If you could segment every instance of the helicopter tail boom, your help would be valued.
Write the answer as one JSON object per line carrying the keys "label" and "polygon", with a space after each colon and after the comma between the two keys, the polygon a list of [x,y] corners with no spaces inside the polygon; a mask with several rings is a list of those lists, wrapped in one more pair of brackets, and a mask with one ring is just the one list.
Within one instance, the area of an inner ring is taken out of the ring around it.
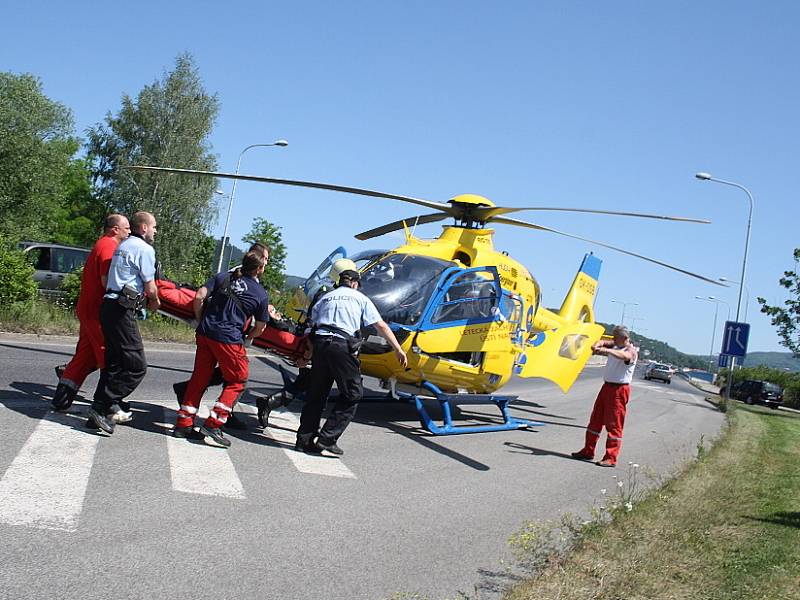
{"label": "helicopter tail boom", "polygon": [[584,258],[571,287],[557,313],[540,308],[537,318],[537,324],[542,330],[529,340],[523,358],[517,368],[517,374],[521,377],[541,377],[554,382],[566,393],[580,373],[591,354],[591,346],[602,336],[604,328],[594,322],[594,302],[598,287],[598,282],[602,261],[589,252]]}
{"label": "helicopter tail boom", "polygon": [[602,261],[591,253],[585,255],[578,272],[569,291],[562,304],[558,314],[567,323],[578,321],[585,322],[594,322],[594,301],[597,293],[599,277]]}

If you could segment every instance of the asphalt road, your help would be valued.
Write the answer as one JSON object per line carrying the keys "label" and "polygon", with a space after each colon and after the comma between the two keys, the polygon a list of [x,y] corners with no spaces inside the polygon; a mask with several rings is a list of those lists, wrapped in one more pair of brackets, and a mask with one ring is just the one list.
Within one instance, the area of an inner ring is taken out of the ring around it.
{"label": "asphalt road", "polygon": [[[582,444],[584,429],[600,381],[601,367],[588,367],[567,396],[548,382],[515,380],[503,391],[520,395],[512,413],[543,422],[543,426],[520,431],[437,437],[422,432],[412,406],[394,403],[365,403],[340,443],[346,453],[342,459],[311,457],[291,450],[299,405],[275,417],[273,427],[263,434],[246,406],[250,431],[232,434],[233,446],[228,452],[168,437],[176,406],[170,384],[188,377],[194,356],[190,346],[148,344],[149,375],[132,397],[136,419],[107,439],[83,429],[85,404],[78,402],[67,416],[48,412],[47,400],[56,386],[52,367],[71,357],[73,339],[0,334],[0,421],[4,437],[0,450],[0,590],[2,599],[59,598],[328,599],[379,599],[413,591],[434,598],[455,597],[458,591],[493,599],[515,576],[503,566],[510,558],[506,539],[528,519],[555,519],[564,512],[585,513],[604,489],[627,477],[626,468],[606,469],[568,458]],[[709,440],[718,434],[724,417],[703,401],[703,394],[680,380],[668,385],[635,379],[620,464],[631,462],[663,475],[693,456],[701,436]],[[251,391],[274,391],[279,379],[273,360],[256,353],[251,361]],[[495,415],[493,407],[464,405],[457,415],[479,421]],[[97,375],[87,380],[83,393],[90,398]]]}

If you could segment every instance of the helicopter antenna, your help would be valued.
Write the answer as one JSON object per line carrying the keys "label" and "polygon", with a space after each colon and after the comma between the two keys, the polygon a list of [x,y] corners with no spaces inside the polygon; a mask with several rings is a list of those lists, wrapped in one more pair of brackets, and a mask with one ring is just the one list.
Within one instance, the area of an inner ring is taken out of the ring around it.
{"label": "helicopter antenna", "polygon": [[413,228],[412,229],[411,235],[413,236],[415,232],[417,226],[419,222],[419,216],[416,216]]}

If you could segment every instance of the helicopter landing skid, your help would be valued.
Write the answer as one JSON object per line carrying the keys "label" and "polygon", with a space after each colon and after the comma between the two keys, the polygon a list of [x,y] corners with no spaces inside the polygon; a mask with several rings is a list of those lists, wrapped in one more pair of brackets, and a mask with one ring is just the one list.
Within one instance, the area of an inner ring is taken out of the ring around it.
{"label": "helicopter landing skid", "polygon": [[[397,392],[398,397],[414,403],[420,418],[421,425],[434,435],[447,435],[488,432],[507,431],[545,425],[540,422],[516,418],[511,415],[508,408],[510,403],[518,397],[512,396],[488,394],[446,394],[433,384],[428,382],[423,382],[422,386],[434,394],[435,399],[439,401],[443,416],[443,425],[438,425],[429,415],[422,398],[418,395],[405,392]],[[482,425],[453,425],[451,404],[462,403],[466,402],[479,403],[493,403],[499,408],[504,419],[503,423],[497,423]]]}

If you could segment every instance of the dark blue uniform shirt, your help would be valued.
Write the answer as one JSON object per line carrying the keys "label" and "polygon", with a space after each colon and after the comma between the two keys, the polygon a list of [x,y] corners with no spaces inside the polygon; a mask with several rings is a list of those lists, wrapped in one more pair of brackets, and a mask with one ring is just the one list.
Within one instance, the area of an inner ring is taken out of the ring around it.
{"label": "dark blue uniform shirt", "polygon": [[198,333],[219,342],[229,344],[242,344],[244,340],[244,327],[247,320],[253,316],[257,321],[268,322],[268,294],[255,277],[245,276],[231,280],[229,289],[239,300],[240,308],[235,301],[221,291],[224,281],[232,274],[223,272],[212,277],[204,286],[209,290],[204,314],[197,329]]}

